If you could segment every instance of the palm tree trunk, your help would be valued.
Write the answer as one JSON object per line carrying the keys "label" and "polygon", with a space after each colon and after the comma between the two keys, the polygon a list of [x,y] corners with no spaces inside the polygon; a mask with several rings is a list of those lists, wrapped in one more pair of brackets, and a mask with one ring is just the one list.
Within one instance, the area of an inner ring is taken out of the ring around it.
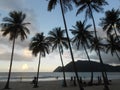
{"label": "palm tree trunk", "polygon": [[13,59],[14,49],[15,42],[15,38],[14,36],[12,49],[11,58],[9,70],[7,82],[4,88],[7,89],[9,89],[9,83],[11,74],[12,66]]}
{"label": "palm tree trunk", "polygon": [[64,80],[63,85],[65,87],[67,87],[66,79],[65,75],[65,71],[63,61],[60,49],[60,46],[59,48],[59,52],[62,65],[63,71],[63,76]]}
{"label": "palm tree trunk", "polygon": [[114,27],[114,31],[118,41],[119,41],[119,38],[116,30],[114,26],[113,29]]}
{"label": "palm tree trunk", "polygon": [[118,51],[115,51],[116,55],[117,56],[119,61],[120,61],[120,58],[117,52]]}
{"label": "palm tree trunk", "polygon": [[102,75],[104,83],[104,86],[105,90],[109,90],[108,83],[109,85],[107,74],[105,68],[105,66],[102,60],[101,53],[100,52],[98,53],[99,57],[101,66]]}
{"label": "palm tree trunk", "polygon": [[[119,38],[116,30],[114,26],[114,31],[118,41],[119,41]],[[118,51],[115,51],[116,55],[117,56],[119,61],[120,61],[120,58],[117,52]]]}
{"label": "palm tree trunk", "polygon": [[63,19],[65,30],[68,41],[70,52],[72,60],[75,73],[79,87],[80,90],[84,90],[84,88],[83,88],[81,83],[80,83],[78,75],[77,70],[74,59],[72,49],[70,42],[68,33],[67,28],[66,22],[65,18],[62,4],[62,0],[60,0],[60,5]]}
{"label": "palm tree trunk", "polygon": [[[98,47],[98,55],[100,60],[102,71],[102,75],[104,83],[104,88],[105,90],[109,90],[109,88],[107,84],[106,79],[104,73],[105,69],[104,66],[101,55],[100,50]],[[95,34],[95,38],[98,40],[96,27],[95,22],[92,11],[90,6],[88,5],[91,15],[93,23]],[[104,71],[103,72],[103,70],[104,70]]]}
{"label": "palm tree trunk", "polygon": [[[84,44],[83,46],[88,59],[90,64],[91,64],[90,57],[89,56],[86,48]],[[89,85],[92,85],[93,83],[93,71],[91,71],[91,79],[89,83]]]}
{"label": "palm tree trunk", "polygon": [[37,88],[38,87],[39,75],[40,64],[41,58],[41,54],[40,52],[39,57],[38,67],[37,74],[37,81],[35,85],[34,83],[34,88]]}
{"label": "palm tree trunk", "polygon": [[109,82],[106,70],[105,73],[104,71],[106,81],[109,86]]}

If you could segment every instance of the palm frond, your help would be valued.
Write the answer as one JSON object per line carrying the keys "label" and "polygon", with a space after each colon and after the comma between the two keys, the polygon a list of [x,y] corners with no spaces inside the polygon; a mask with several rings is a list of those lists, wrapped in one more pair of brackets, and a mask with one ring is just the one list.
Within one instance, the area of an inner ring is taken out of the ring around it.
{"label": "palm frond", "polygon": [[83,12],[83,11],[86,7],[86,5],[84,5],[80,7],[77,11],[76,16],[82,12]]}
{"label": "palm frond", "polygon": [[57,4],[57,0],[50,0],[48,4],[48,11],[50,11],[55,8],[56,4]]}

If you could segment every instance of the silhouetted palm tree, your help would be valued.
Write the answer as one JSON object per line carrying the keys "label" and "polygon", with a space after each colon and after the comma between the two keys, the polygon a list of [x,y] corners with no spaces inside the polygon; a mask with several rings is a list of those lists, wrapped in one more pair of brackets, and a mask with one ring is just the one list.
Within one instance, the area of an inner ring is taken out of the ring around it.
{"label": "silhouetted palm tree", "polygon": [[[120,11],[118,8],[117,10],[113,9],[111,10],[109,10],[105,12],[105,17],[104,17],[100,19],[101,21],[100,25],[104,28],[102,29],[107,32],[107,35],[112,34],[113,29],[114,31],[114,32],[117,38],[118,38],[117,32],[117,31],[120,32]],[[118,40],[119,40],[120,39],[118,39]]]}
{"label": "silhouetted palm tree", "polygon": [[[93,11],[99,12],[104,10],[103,9],[102,6],[109,4],[104,0],[79,0],[81,1],[76,0],[76,4],[79,8],[76,14],[77,15],[85,10],[85,17],[87,20],[87,17],[92,18],[94,30],[95,32],[95,38],[98,39],[97,35],[97,31],[94,18],[93,13]],[[106,81],[104,73],[102,71],[102,74],[104,82],[104,86],[105,90],[109,90],[109,87],[107,85],[107,81]],[[98,54],[100,61],[101,64],[104,65],[103,62],[101,55],[100,50],[101,49],[97,48],[98,52]],[[103,68],[102,66],[101,68]]]}
{"label": "silhouetted palm tree", "polygon": [[[89,55],[87,51],[87,48],[85,48],[91,46],[89,45],[91,41],[93,38],[92,34],[94,33],[92,31],[88,31],[88,29],[92,26],[90,25],[86,25],[86,22],[85,21],[81,22],[82,21],[77,21],[75,26],[72,27],[75,28],[71,30],[71,33],[74,35],[72,39],[73,45],[74,43],[77,47],[79,49],[81,45],[84,49],[86,54],[90,64],[90,59]],[[89,83],[89,85],[92,85],[93,83],[93,72],[91,72],[91,79]]]}
{"label": "silhouetted palm tree", "polygon": [[37,33],[32,39],[30,43],[29,48],[32,52],[33,55],[36,56],[39,54],[39,59],[37,73],[37,82],[34,86],[35,88],[38,87],[39,71],[40,67],[40,65],[41,57],[45,57],[47,52],[48,55],[49,53],[49,46],[50,44],[47,39],[43,34],[44,33]]}
{"label": "silhouetted palm tree", "polygon": [[118,53],[116,52],[120,52],[120,48],[119,43],[115,35],[113,34],[114,35],[109,35],[107,39],[107,43],[106,47],[107,47],[106,51],[108,54],[109,50],[113,56],[113,53],[115,53],[118,58],[119,62],[120,60],[120,58]]}
{"label": "silhouetted palm tree", "polygon": [[[91,47],[90,47],[92,52],[92,50],[95,50],[97,54],[99,57],[99,59],[102,59],[101,55],[101,51],[99,55],[98,49],[99,47],[99,51],[100,50],[104,52],[105,52],[105,47],[106,45],[102,43],[102,41],[103,39],[99,37],[98,39],[94,38],[92,41]],[[101,69],[103,75],[104,73],[103,77],[106,83],[109,84],[107,75],[106,70],[104,64],[101,63],[101,67],[104,67],[102,68]]]}
{"label": "silhouetted palm tree", "polygon": [[9,84],[11,73],[13,59],[14,51],[15,39],[19,37],[21,38],[21,42],[22,41],[27,38],[27,34],[29,34],[30,33],[28,28],[25,26],[30,23],[25,23],[24,21],[26,17],[26,14],[23,13],[19,11],[13,11],[9,13],[9,17],[7,17],[3,18],[3,22],[5,22],[1,24],[2,28],[2,30],[0,30],[4,33],[1,35],[5,36],[9,34],[9,40],[13,40],[13,44],[12,49],[11,57],[9,70],[7,82],[5,86],[5,89],[8,89],[9,88]]}
{"label": "silhouetted palm tree", "polygon": [[68,42],[69,47],[72,60],[75,73],[79,87],[80,90],[84,90],[84,89],[81,84],[79,80],[79,79],[76,66],[75,63],[73,54],[72,49],[70,42],[68,31],[66,23],[65,14],[64,16],[64,11],[70,9],[71,10],[72,9],[72,5],[71,4],[73,0],[50,0],[48,4],[48,11],[50,11],[55,8],[55,7],[59,2],[60,4],[61,10],[64,24],[66,34]]}
{"label": "silhouetted palm tree", "polygon": [[65,36],[65,30],[61,30],[61,29],[62,28],[59,27],[55,28],[51,31],[47,34],[49,34],[48,38],[52,45],[52,50],[57,49],[58,47],[59,52],[62,65],[63,71],[63,75],[64,79],[63,86],[66,87],[67,87],[66,79],[65,74],[64,65],[62,56],[63,52],[63,46],[66,48],[68,48],[67,38]]}

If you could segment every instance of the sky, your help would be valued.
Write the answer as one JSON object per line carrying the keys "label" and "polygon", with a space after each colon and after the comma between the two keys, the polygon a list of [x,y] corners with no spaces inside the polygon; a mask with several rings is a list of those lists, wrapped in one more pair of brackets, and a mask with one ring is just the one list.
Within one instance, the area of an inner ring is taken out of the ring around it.
{"label": "sky", "polygon": [[[14,57],[12,69],[13,72],[32,72],[32,71],[36,72],[37,70],[38,60],[38,56],[36,57],[31,54],[31,51],[29,51],[29,44],[32,37],[37,33],[44,32],[44,33],[47,37],[48,32],[54,28],[57,27],[62,27],[60,28],[64,29],[64,27],[61,13],[59,3],[56,8],[50,12],[47,11],[48,0],[0,0],[0,23],[4,22],[1,20],[5,17],[8,17],[9,12],[14,10],[19,11],[21,11],[27,15],[25,22],[29,22],[31,23],[28,27],[30,31],[30,34],[29,34],[27,39],[22,42],[21,42],[19,38],[17,39],[16,40],[14,55]],[[9,36],[4,37],[3,38],[2,33],[0,30],[0,72],[8,72],[10,60],[12,45],[12,41],[9,41]],[[61,65],[59,54],[57,50],[53,51],[55,52],[52,52],[41,59],[40,73],[41,72],[51,72],[56,68]],[[76,21],[82,20],[83,22],[84,18],[84,13],[80,14],[77,17],[76,14],[77,8],[73,7],[73,9],[72,11],[68,11],[65,15],[68,29],[71,29],[74,24],[75,26]],[[113,56],[110,55],[112,54],[108,54],[102,53],[103,62],[109,64],[116,65],[120,65],[120,63],[115,55]],[[94,12],[94,15],[97,27],[98,33],[96,33],[100,36],[104,37],[105,35],[105,33],[103,32],[101,27],[99,25],[101,16],[102,17],[104,17],[104,13],[98,13]],[[110,10],[113,8],[117,9],[119,8],[120,10],[120,0],[107,0],[109,4],[109,5],[104,7],[104,11]],[[86,60],[86,56],[84,50],[82,49],[78,51],[74,49],[73,50],[75,61],[80,60]],[[70,50],[64,50],[63,59],[64,59],[64,63],[65,65],[70,62],[71,62],[71,57],[69,51]],[[90,57],[93,61],[95,61],[99,62],[99,60],[95,52],[90,52],[88,49]],[[91,18],[90,20],[88,20],[87,24],[92,24]],[[70,38],[72,36],[69,31]]]}

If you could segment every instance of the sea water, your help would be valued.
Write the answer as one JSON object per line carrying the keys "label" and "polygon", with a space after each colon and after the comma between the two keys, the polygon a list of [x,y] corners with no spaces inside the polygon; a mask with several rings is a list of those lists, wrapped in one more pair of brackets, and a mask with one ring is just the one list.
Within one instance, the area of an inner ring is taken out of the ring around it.
{"label": "sea water", "polygon": [[[24,81],[32,81],[34,77],[35,77],[37,73],[35,72],[13,72],[12,71],[10,80],[13,81],[21,81],[19,82]],[[62,80],[63,78],[63,73],[61,72],[40,72],[39,75],[39,81],[49,81],[58,80]],[[120,72],[107,72],[108,77],[110,80],[115,79],[120,79]],[[81,76],[83,80],[89,80],[91,75],[91,73],[89,72],[79,72],[78,74],[80,78]],[[0,72],[0,81],[7,81],[8,73],[6,72]],[[64,73],[66,74],[66,79],[70,79],[70,78],[75,76],[75,73],[73,72],[68,72]],[[99,76],[103,77],[101,76],[101,72],[94,72],[94,78],[92,79],[97,80],[98,75]]]}

